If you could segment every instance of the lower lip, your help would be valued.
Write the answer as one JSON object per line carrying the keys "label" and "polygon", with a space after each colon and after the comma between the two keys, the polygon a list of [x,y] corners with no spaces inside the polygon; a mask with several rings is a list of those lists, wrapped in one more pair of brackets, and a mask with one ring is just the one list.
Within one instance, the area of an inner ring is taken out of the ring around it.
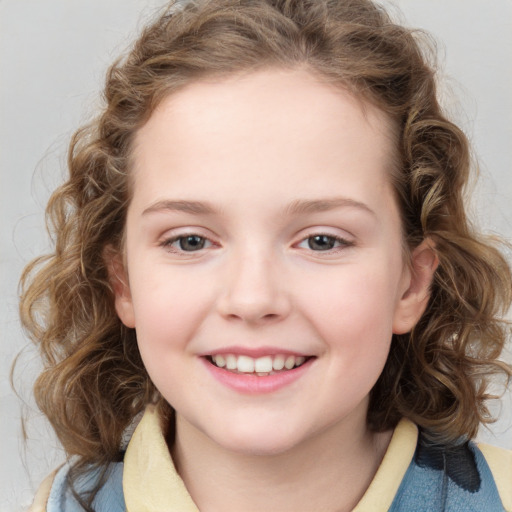
{"label": "lower lip", "polygon": [[300,366],[291,370],[283,371],[267,376],[260,376],[252,374],[234,373],[216,366],[205,358],[202,358],[204,364],[213,377],[222,384],[238,392],[246,394],[263,394],[275,392],[291,384],[304,375],[313,363],[314,358],[311,358]]}

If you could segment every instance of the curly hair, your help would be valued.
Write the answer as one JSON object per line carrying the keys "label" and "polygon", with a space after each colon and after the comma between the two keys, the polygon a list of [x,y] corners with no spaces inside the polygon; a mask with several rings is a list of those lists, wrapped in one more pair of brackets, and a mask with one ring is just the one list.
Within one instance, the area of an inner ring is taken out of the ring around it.
{"label": "curly hair", "polygon": [[[121,436],[132,420],[157,394],[139,356],[134,330],[124,327],[114,310],[114,297],[104,259],[108,247],[122,251],[125,217],[130,198],[130,157],[134,136],[163,98],[205,76],[222,75],[271,67],[305,67],[384,111],[396,126],[397,157],[391,177],[403,220],[404,246],[411,249],[427,237],[432,240],[440,263],[431,288],[431,300],[421,320],[410,334],[394,335],[387,363],[371,394],[367,424],[377,432],[394,427],[402,416],[409,418],[439,440],[448,442],[475,435],[479,425],[490,421],[487,387],[490,377],[499,373],[510,379],[511,369],[499,359],[510,328],[503,319],[512,301],[512,279],[510,267],[494,241],[477,234],[465,215],[464,196],[471,166],[468,142],[462,131],[445,117],[437,101],[433,51],[421,33],[396,25],[382,8],[367,0],[177,0],[144,30],[129,53],[108,70],[104,94],[105,106],[96,120],[73,135],[68,155],[69,179],[53,193],[47,208],[48,228],[54,239],[55,252],[29,263],[22,277],[21,317],[24,326],[39,348],[46,366],[34,386],[37,403],[50,421],[69,456],[78,455],[74,468],[78,473],[90,464],[103,466],[120,458]],[[163,412],[172,413],[170,406],[159,399]]]}

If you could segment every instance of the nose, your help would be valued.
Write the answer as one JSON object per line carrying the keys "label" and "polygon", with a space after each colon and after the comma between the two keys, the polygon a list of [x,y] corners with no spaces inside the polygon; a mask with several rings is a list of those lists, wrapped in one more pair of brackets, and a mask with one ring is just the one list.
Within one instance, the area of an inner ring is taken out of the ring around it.
{"label": "nose", "polygon": [[234,258],[226,270],[227,275],[223,285],[223,289],[218,299],[217,306],[218,312],[224,317],[231,320],[237,320],[252,324],[259,324],[279,321],[288,316],[291,308],[290,298],[285,290],[283,276],[275,260],[269,255],[253,253]]}

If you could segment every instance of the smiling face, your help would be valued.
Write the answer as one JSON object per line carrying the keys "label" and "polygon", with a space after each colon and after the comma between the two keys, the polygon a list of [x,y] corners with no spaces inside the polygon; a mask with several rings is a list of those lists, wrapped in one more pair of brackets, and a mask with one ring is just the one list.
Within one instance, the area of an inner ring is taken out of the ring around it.
{"label": "smiling face", "polygon": [[141,356],[154,384],[177,412],[178,434],[193,430],[206,441],[235,452],[281,453],[328,431],[364,430],[369,393],[385,364],[393,332],[408,332],[424,308],[408,267],[404,264],[400,217],[389,178],[392,149],[390,122],[375,107],[363,106],[344,91],[321,83],[305,71],[267,70],[245,76],[192,84],[162,102],[136,137],[133,156],[133,195],[126,221],[126,280],[115,278],[116,308],[123,323],[136,329]]}

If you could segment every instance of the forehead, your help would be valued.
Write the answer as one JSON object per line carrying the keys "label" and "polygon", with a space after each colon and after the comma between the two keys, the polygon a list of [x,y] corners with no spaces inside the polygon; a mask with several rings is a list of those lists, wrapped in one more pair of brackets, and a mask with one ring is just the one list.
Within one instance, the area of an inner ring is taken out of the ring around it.
{"label": "forehead", "polygon": [[181,193],[193,184],[196,191],[218,184],[223,178],[235,189],[251,187],[251,182],[267,179],[275,185],[268,192],[268,198],[287,189],[290,181],[298,180],[314,194],[317,188],[319,194],[328,189],[335,174],[341,179],[350,175],[359,177],[359,193],[366,187],[378,194],[378,188],[389,182],[388,173],[396,149],[395,132],[392,121],[379,109],[353,96],[343,88],[327,83],[305,69],[284,70],[268,69],[252,73],[219,79],[205,79],[191,84],[164,99],[136,135],[133,154],[135,193],[141,188],[156,195],[165,182]]}

